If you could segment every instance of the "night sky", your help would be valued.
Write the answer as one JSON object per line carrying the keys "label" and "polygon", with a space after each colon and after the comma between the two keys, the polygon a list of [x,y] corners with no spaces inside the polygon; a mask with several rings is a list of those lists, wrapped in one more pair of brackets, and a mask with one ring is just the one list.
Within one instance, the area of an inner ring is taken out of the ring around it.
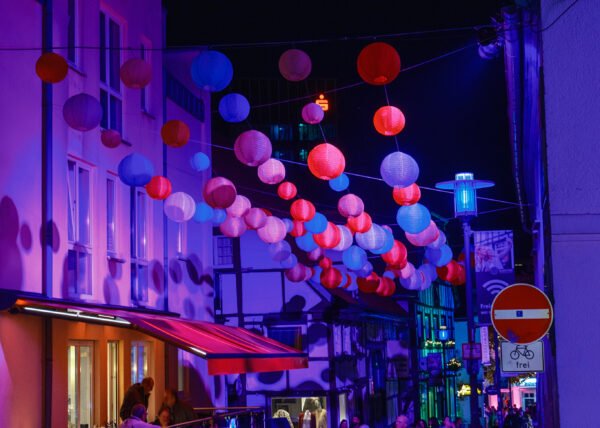
{"label": "night sky", "polygon": [[[233,63],[234,77],[231,87],[213,95],[213,112],[222,95],[235,88],[237,78],[282,78],[277,67],[279,55],[292,47],[304,50],[312,59],[313,69],[310,78],[335,78],[338,88],[362,82],[356,70],[356,58],[363,47],[374,41],[384,41],[394,46],[400,54],[403,72],[387,88],[390,104],[399,107],[406,115],[406,127],[398,136],[399,149],[415,157],[420,167],[419,186],[434,187],[436,182],[452,179],[456,172],[472,171],[477,178],[495,181],[497,187],[480,191],[480,196],[516,202],[509,141],[503,59],[483,60],[478,54],[475,26],[490,24],[506,2],[476,0],[457,2],[430,1],[414,2],[223,2],[214,0],[201,2],[167,1],[167,46],[206,45],[227,55]],[[333,143],[345,153],[347,171],[380,178],[379,166],[384,156],[396,150],[394,138],[377,134],[372,123],[373,113],[387,102],[384,87],[361,84],[331,95],[336,111],[338,135]],[[277,199],[275,187],[263,184],[257,179],[255,169],[241,165],[231,152],[214,149],[214,171],[247,186],[239,192],[249,197],[255,205],[272,208],[277,215],[290,204]],[[528,263],[530,237],[522,232],[517,208],[482,214],[487,211],[510,208],[509,205],[479,200],[480,216],[472,222],[473,230],[514,229],[517,263]],[[397,207],[391,196],[391,189],[384,182],[351,177],[350,191],[363,198],[367,210],[378,224],[394,224]],[[326,183],[313,177],[305,166],[286,165],[288,178],[297,184],[301,195],[313,201],[318,210],[334,218],[338,195]],[[453,219],[452,196],[423,189],[422,203],[439,216],[450,219],[446,226],[449,242],[456,255],[463,249],[459,222]],[[219,130],[232,125],[224,122],[218,114],[213,114],[213,137],[218,138]],[[299,111],[307,101],[289,102],[291,108]],[[459,52],[423,65],[417,65],[462,48]],[[415,31],[424,32],[417,35],[400,35]],[[401,231],[396,225],[394,231],[398,237]],[[250,128],[245,123],[239,132]]]}

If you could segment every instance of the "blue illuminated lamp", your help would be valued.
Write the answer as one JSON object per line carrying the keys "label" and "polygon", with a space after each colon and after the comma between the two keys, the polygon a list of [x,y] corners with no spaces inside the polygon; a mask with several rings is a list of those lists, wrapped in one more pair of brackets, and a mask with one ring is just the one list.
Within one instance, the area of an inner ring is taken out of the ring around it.
{"label": "blue illuminated lamp", "polygon": [[449,339],[449,335],[450,333],[446,326],[440,326],[438,332],[437,330],[438,340],[443,343],[444,343],[448,341]]}
{"label": "blue illuminated lamp", "polygon": [[454,190],[454,199],[455,217],[473,217],[477,215],[477,202],[476,189],[486,188],[494,186],[493,181],[481,180],[475,180],[473,173],[465,172],[455,174],[455,180],[440,182],[436,184],[436,188],[446,190]]}

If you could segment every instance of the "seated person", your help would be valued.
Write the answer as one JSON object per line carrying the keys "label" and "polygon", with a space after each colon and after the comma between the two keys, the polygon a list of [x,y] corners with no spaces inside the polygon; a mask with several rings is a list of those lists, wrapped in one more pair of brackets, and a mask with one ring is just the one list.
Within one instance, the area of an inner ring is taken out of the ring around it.
{"label": "seated person", "polygon": [[171,413],[169,407],[163,405],[159,411],[155,421],[154,420],[153,425],[163,427],[168,427],[171,423]]}
{"label": "seated person", "polygon": [[130,416],[125,419],[119,426],[119,428],[153,428],[156,426],[146,422],[147,413],[146,408],[143,404],[139,403],[133,406],[131,410]]}

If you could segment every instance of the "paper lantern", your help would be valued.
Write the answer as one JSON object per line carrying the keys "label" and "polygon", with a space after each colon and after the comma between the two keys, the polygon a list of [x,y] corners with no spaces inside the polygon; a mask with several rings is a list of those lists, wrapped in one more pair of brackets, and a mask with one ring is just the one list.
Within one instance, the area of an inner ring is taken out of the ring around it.
{"label": "paper lantern", "polygon": [[340,214],[344,217],[356,217],[362,214],[364,210],[364,204],[361,198],[353,194],[346,194],[339,199],[338,204],[338,210]]}
{"label": "paper lantern", "polygon": [[295,238],[295,241],[298,247],[302,250],[306,252],[310,252],[318,247],[318,244],[314,241],[313,234],[309,232],[307,232],[303,235]]}
{"label": "paper lantern", "polygon": [[393,232],[386,226],[382,226],[385,232],[386,237],[384,243],[381,247],[373,249],[369,249],[372,253],[377,255],[381,255],[389,251],[393,248],[394,243],[394,239]]}
{"label": "paper lantern", "polygon": [[407,262],[406,266],[404,266],[401,270],[400,268],[400,273],[399,277],[402,279],[407,279],[411,277],[414,273],[415,272],[415,268],[413,264],[409,262]]}
{"label": "paper lantern", "polygon": [[273,243],[268,246],[268,250],[269,254],[274,261],[278,261],[280,262],[288,258],[292,253],[291,246],[286,241],[283,240]]}
{"label": "paper lantern", "polygon": [[247,231],[247,227],[243,219],[239,217],[235,217],[227,216],[225,220],[220,224],[220,230],[225,236],[233,238],[238,237]]}
{"label": "paper lantern", "polygon": [[384,42],[374,42],[364,47],[359,54],[357,61],[357,69],[360,76],[365,82],[374,85],[383,85],[391,83],[398,75],[400,71],[400,56],[394,47]]}
{"label": "paper lantern", "polygon": [[306,228],[305,230],[304,222],[295,220],[293,220],[293,226],[291,231],[289,232],[291,236],[296,237],[303,236],[306,232]]}
{"label": "paper lantern", "polygon": [[349,179],[347,175],[343,173],[342,174],[335,178],[330,180],[329,183],[330,188],[335,191],[339,192],[343,191],[347,189],[349,185]]}
{"label": "paper lantern", "polygon": [[388,252],[381,255],[382,259],[389,265],[396,268],[402,269],[406,265],[407,261],[407,250],[403,243],[395,239],[392,249]]}
{"label": "paper lantern", "polygon": [[420,200],[421,196],[421,192],[419,187],[416,183],[412,183],[412,184],[406,187],[402,187],[394,186],[393,191],[393,198],[396,203],[401,206],[405,206],[412,205],[416,203]]}
{"label": "paper lantern", "polygon": [[465,268],[462,264],[458,263],[457,264],[457,272],[456,276],[451,283],[453,285],[464,285],[466,281],[466,273]]}
{"label": "paper lantern", "polygon": [[279,197],[285,200],[289,200],[294,198],[295,197],[297,193],[297,189],[295,185],[293,183],[289,182],[282,182],[278,187],[278,188],[277,192]]}
{"label": "paper lantern", "polygon": [[161,131],[161,136],[165,144],[175,148],[181,147],[187,144],[190,138],[190,129],[183,121],[179,120],[169,120],[162,126]]}
{"label": "paper lantern", "polygon": [[119,132],[114,130],[103,130],[101,133],[101,141],[104,146],[108,148],[115,148],[120,145],[122,141],[121,136]]}
{"label": "paper lantern", "polygon": [[242,163],[249,166],[257,166],[265,162],[271,157],[272,151],[272,147],[271,142],[267,136],[261,132],[256,130],[249,130],[241,133],[236,139],[234,145],[234,152],[237,159]]}
{"label": "paper lantern", "polygon": [[153,199],[160,200],[164,200],[171,194],[172,188],[171,182],[168,178],[161,176],[154,176],[145,186],[148,196]]}
{"label": "paper lantern", "polygon": [[292,231],[293,227],[293,221],[288,218],[282,218],[282,220],[286,226],[286,230],[288,233]]}
{"label": "paper lantern", "polygon": [[81,93],[73,96],[67,99],[63,106],[63,117],[67,124],[72,128],[79,131],[88,131],[97,127],[101,122],[103,111],[101,104],[95,97],[85,93]]}
{"label": "paper lantern", "polygon": [[324,112],[323,108],[319,105],[315,103],[307,103],[303,108],[301,114],[304,121],[309,124],[317,124],[321,122],[324,117]]}
{"label": "paper lantern", "polygon": [[320,233],[326,230],[328,224],[328,220],[323,214],[316,212],[312,219],[304,223],[305,228],[310,232],[315,233]]}
{"label": "paper lantern", "polygon": [[[321,267],[323,269],[327,269],[331,267],[332,267],[332,260],[328,257],[323,257],[319,262],[319,267]],[[319,250],[320,250],[322,251],[323,250],[319,248]]]}
{"label": "paper lantern", "polygon": [[452,250],[447,244],[443,244],[439,249],[428,247],[425,252],[425,257],[432,263],[437,267],[441,267],[449,263],[452,259]]}
{"label": "paper lantern", "polygon": [[266,222],[267,216],[262,209],[258,208],[250,208],[244,216],[244,220],[249,229],[258,229],[264,226]]}
{"label": "paper lantern", "polygon": [[195,214],[194,212],[193,220],[197,222],[205,222],[209,221],[213,219],[214,213],[214,209],[204,202],[200,202],[196,204]]}
{"label": "paper lantern", "polygon": [[184,192],[174,192],[164,201],[164,212],[167,217],[172,220],[179,223],[188,221],[193,217],[196,209],[196,204],[192,196]]}
{"label": "paper lantern", "polygon": [[373,123],[377,132],[385,136],[393,136],[398,134],[405,128],[405,117],[401,110],[393,106],[383,106],[376,111],[373,118]]}
{"label": "paper lantern", "polygon": [[327,249],[332,249],[339,244],[341,238],[341,234],[339,230],[336,225],[328,221],[326,229],[322,232],[313,236],[315,243],[321,247]]}
{"label": "paper lantern", "polygon": [[343,252],[342,256],[342,260],[344,264],[348,269],[355,270],[359,270],[368,260],[366,251],[355,245],[353,245]]}
{"label": "paper lantern", "polygon": [[294,254],[290,254],[288,257],[280,261],[280,264],[282,268],[289,269],[293,267],[298,264],[298,262],[297,258]]}
{"label": "paper lantern", "polygon": [[324,269],[321,273],[320,277],[320,281],[323,286],[330,289],[339,287],[342,283],[343,277],[342,273],[335,267],[331,267],[327,269]]}
{"label": "paper lantern", "polygon": [[293,219],[305,222],[311,220],[314,216],[316,212],[314,205],[310,201],[303,199],[298,199],[291,204],[290,211],[291,215]]}
{"label": "paper lantern", "polygon": [[429,226],[422,231],[416,234],[405,232],[405,236],[410,243],[416,246],[426,246],[434,242],[438,237],[440,232],[436,224],[431,220]]}
{"label": "paper lantern", "polygon": [[35,70],[37,75],[43,82],[50,83],[58,83],[66,78],[68,71],[68,64],[64,57],[58,54],[51,52],[46,52],[40,56],[36,62]]}
{"label": "paper lantern", "polygon": [[346,226],[340,225],[336,225],[340,232],[340,242],[332,249],[335,251],[344,251],[352,245],[353,241],[353,236],[351,231]]}
{"label": "paper lantern", "polygon": [[319,179],[326,180],[334,179],[343,173],[345,166],[345,158],[341,151],[333,145],[328,143],[323,143],[314,147],[309,153],[307,161],[310,172]]}
{"label": "paper lantern", "polygon": [[313,261],[317,261],[322,258],[323,258],[324,252],[322,248],[319,247],[307,253],[307,256],[309,260]]}
{"label": "paper lantern", "polygon": [[232,217],[242,217],[249,211],[251,207],[251,203],[247,197],[237,194],[234,201],[228,208],[227,206],[226,210],[227,214]]}
{"label": "paper lantern", "polygon": [[144,186],[151,180],[154,175],[154,167],[151,161],[141,154],[134,152],[121,160],[118,166],[118,173],[120,178],[126,185],[133,186]]}
{"label": "paper lantern", "polygon": [[304,51],[297,49],[288,49],[280,56],[278,64],[279,70],[281,74],[286,80],[294,82],[301,81],[307,78],[311,74],[312,65],[310,57]]}
{"label": "paper lantern", "polygon": [[207,181],[203,190],[203,198],[212,208],[226,208],[233,204],[236,198],[237,194],[235,187],[231,181],[223,177],[213,177]]}
{"label": "paper lantern", "polygon": [[366,250],[371,250],[381,248],[385,244],[387,236],[385,230],[380,226],[376,224],[372,224],[368,230],[364,232],[357,232],[355,236],[356,243],[362,248]]}
{"label": "paper lantern", "polygon": [[212,92],[217,92],[222,90],[229,85],[233,76],[233,67],[231,62],[227,56],[220,52],[212,50],[205,50],[194,58],[191,68],[191,75],[194,82],[200,89],[206,90]]}
{"label": "paper lantern", "polygon": [[124,85],[133,89],[140,89],[146,87],[150,82],[152,78],[152,68],[150,64],[143,59],[139,58],[131,58],[123,63],[120,69],[120,78]]}
{"label": "paper lantern", "polygon": [[357,280],[358,287],[361,292],[370,294],[375,292],[379,286],[380,280],[379,276],[376,273],[372,272],[366,277],[358,277]]}
{"label": "paper lantern", "polygon": [[242,122],[248,117],[250,110],[250,105],[246,97],[238,93],[232,93],[224,96],[219,103],[218,110],[221,116],[226,122],[235,123]]}
{"label": "paper lantern", "polygon": [[386,156],[380,166],[380,173],[384,181],[390,186],[406,187],[411,185],[418,179],[419,173],[419,168],[417,162],[410,155],[397,151]]}
{"label": "paper lantern", "polygon": [[399,207],[396,218],[398,225],[406,232],[414,234],[421,232],[430,225],[431,219],[431,215],[428,209],[424,206],[418,203],[413,205]]}
{"label": "paper lantern", "polygon": [[280,161],[278,159],[270,158],[258,167],[258,176],[261,182],[268,184],[277,184],[281,182],[285,179],[286,170],[284,164]]}
{"label": "paper lantern", "polygon": [[371,228],[372,224],[371,218],[369,214],[363,211],[361,214],[355,217],[348,217],[347,227],[354,233],[363,233],[367,231]]}
{"label": "paper lantern", "polygon": [[427,276],[429,280],[429,282],[434,282],[438,277],[437,270],[435,266],[429,263],[423,263],[419,268],[419,270],[423,271]]}
{"label": "paper lantern", "polygon": [[282,220],[274,216],[270,216],[266,218],[264,226],[256,230],[260,239],[264,242],[269,243],[273,243],[281,241],[285,238],[286,233],[286,227]]}
{"label": "paper lantern", "polygon": [[211,161],[209,157],[205,153],[201,152],[196,152],[190,159],[191,167],[195,170],[199,172],[207,170],[211,166]]}
{"label": "paper lantern", "polygon": [[446,236],[443,231],[439,231],[439,234],[436,240],[429,244],[428,243],[428,247],[433,248],[439,248],[446,243]]}
{"label": "paper lantern", "polygon": [[289,269],[285,271],[285,275],[288,280],[292,282],[300,282],[304,280],[306,276],[306,267],[301,263],[297,263],[296,265]]}
{"label": "paper lantern", "polygon": [[369,261],[362,266],[359,270],[355,271],[357,277],[364,278],[369,276],[373,271],[373,266]]}
{"label": "paper lantern", "polygon": [[212,221],[214,225],[219,225],[223,222],[224,222],[227,217],[226,211],[223,209],[218,208],[214,208],[213,211],[213,216]]}
{"label": "paper lantern", "polygon": [[396,289],[396,286],[394,280],[384,275],[380,278],[379,287],[375,290],[375,294],[384,297],[388,297],[393,295]]}
{"label": "paper lantern", "polygon": [[410,290],[419,290],[422,281],[418,274],[419,273],[415,270],[411,276],[407,278],[400,278],[400,284],[401,284],[403,288]]}

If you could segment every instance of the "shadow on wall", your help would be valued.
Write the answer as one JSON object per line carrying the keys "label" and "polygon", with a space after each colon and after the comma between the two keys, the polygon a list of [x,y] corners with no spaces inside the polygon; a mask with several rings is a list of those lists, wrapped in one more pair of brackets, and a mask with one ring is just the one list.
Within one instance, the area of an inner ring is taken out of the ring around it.
{"label": "shadow on wall", "polygon": [[[19,235],[19,218],[16,206],[10,197],[4,196],[0,202],[0,285],[2,288],[15,289],[21,289],[23,281],[23,265],[20,250],[17,243],[17,239]],[[29,244],[28,246],[31,250],[31,231],[28,226],[24,224],[21,230],[25,231],[25,236],[21,235],[21,241]],[[24,244],[23,248],[28,248]]]}

